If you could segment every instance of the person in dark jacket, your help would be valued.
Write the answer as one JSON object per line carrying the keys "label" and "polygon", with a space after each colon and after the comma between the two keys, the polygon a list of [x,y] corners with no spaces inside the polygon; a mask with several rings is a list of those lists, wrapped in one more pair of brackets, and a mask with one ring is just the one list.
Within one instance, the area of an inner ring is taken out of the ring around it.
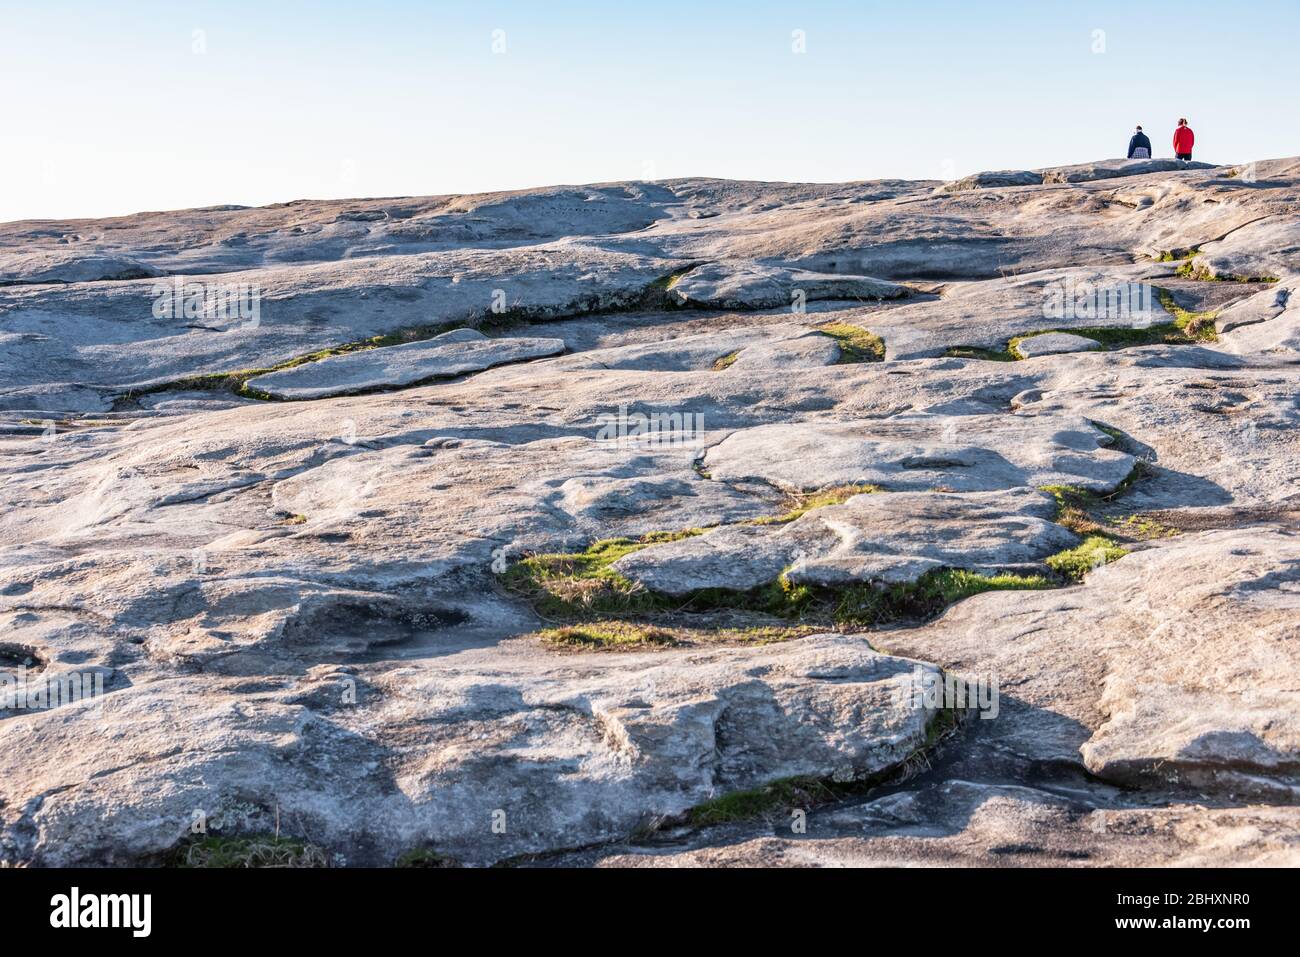
{"label": "person in dark jacket", "polygon": [[1194,134],[1186,118],[1180,118],[1173,139],[1173,146],[1177,159],[1184,161],[1191,161],[1194,142]]}
{"label": "person in dark jacket", "polygon": [[1139,124],[1130,140],[1127,156],[1128,159],[1143,158],[1151,158],[1153,154],[1150,140],[1143,132]]}

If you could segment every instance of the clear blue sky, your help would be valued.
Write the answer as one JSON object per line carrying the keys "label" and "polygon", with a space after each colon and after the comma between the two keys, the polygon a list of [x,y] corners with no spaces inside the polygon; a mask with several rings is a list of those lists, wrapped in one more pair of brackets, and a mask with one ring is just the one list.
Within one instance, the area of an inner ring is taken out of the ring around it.
{"label": "clear blue sky", "polygon": [[[1198,135],[1197,158],[1228,162],[1299,154],[1298,0],[1185,0],[1181,2],[847,2],[565,2],[265,0],[261,2],[0,0],[0,219],[105,215],[226,203],[257,205],[290,199],[465,192],[554,184],[699,175],[772,180],[831,181],[888,177],[943,178],[985,169],[1030,168],[1119,155],[1135,122],[1143,123],[1164,156],[1176,118],[1187,115]],[[792,52],[795,30],[805,31],[806,53]],[[492,52],[494,30],[504,31],[505,53]],[[1104,31],[1104,52],[1094,52],[1094,31]]]}

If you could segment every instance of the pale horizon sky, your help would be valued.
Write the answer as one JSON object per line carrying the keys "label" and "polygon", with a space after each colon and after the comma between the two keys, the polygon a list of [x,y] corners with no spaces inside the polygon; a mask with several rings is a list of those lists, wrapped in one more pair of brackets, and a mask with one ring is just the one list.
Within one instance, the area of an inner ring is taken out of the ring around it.
{"label": "pale horizon sky", "polygon": [[630,5],[589,2],[330,2],[0,0],[0,183],[0,221],[94,217],[225,204],[256,206],[291,200],[476,192],[550,185],[695,176],[817,182],[888,178],[947,179],[982,170],[1042,167],[1121,156],[1135,124],[1144,124],[1159,156],[1168,156],[1175,120],[1186,115],[1197,134],[1196,159],[1228,163],[1300,154],[1294,121],[1300,86],[1289,49],[1300,34],[1300,3],[1290,0],[1161,3],[927,2],[665,2]]}

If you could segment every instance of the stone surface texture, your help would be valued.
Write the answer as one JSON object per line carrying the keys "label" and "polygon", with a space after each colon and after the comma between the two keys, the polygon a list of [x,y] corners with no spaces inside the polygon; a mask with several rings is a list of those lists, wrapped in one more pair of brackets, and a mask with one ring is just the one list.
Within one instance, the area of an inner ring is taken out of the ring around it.
{"label": "stone surface texture", "polygon": [[[320,846],[334,865],[390,865],[414,851],[473,865],[1300,865],[1296,804],[1300,794],[1300,159],[1229,166],[1113,159],[1048,170],[986,172],[957,181],[774,184],[697,178],[466,195],[218,207],[94,220],[0,223],[0,866],[165,864],[186,848],[197,813],[212,836],[284,835]],[[843,615],[834,596],[876,594],[905,605],[935,581],[978,581],[1029,576],[1051,588],[1006,587],[874,623]],[[992,702],[929,701],[917,689],[956,678],[998,693]],[[1088,298],[1119,287],[1151,293],[1152,313],[1139,318]],[[793,835],[778,781],[809,788],[807,834]],[[532,584],[569,603],[559,612],[516,577],[548,554],[564,573]],[[1199,314],[1199,339],[1145,333]],[[796,614],[752,596],[821,594]],[[601,611],[590,596],[617,585],[625,605]],[[626,645],[594,633],[613,626],[643,637]],[[218,306],[229,292],[251,297],[244,312]],[[766,811],[735,796],[778,794]],[[52,698],[76,681],[93,695]]]}

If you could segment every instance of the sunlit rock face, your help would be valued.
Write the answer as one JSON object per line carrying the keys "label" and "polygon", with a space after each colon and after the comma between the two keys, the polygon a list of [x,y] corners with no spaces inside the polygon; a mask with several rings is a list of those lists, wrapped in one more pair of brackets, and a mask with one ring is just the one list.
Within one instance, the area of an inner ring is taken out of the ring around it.
{"label": "sunlit rock face", "polygon": [[[1054,170],[985,172],[954,183],[763,184],[694,179],[459,196],[297,203],[0,225],[0,864],[121,865],[183,860],[200,837],[256,843],[279,830],[312,862],[376,866],[411,860],[474,864],[1294,864],[1300,745],[1294,675],[1300,670],[1300,336],[1294,295],[1300,280],[1300,159],[1227,167],[1114,159]],[[798,811],[813,842],[789,832]]]}

